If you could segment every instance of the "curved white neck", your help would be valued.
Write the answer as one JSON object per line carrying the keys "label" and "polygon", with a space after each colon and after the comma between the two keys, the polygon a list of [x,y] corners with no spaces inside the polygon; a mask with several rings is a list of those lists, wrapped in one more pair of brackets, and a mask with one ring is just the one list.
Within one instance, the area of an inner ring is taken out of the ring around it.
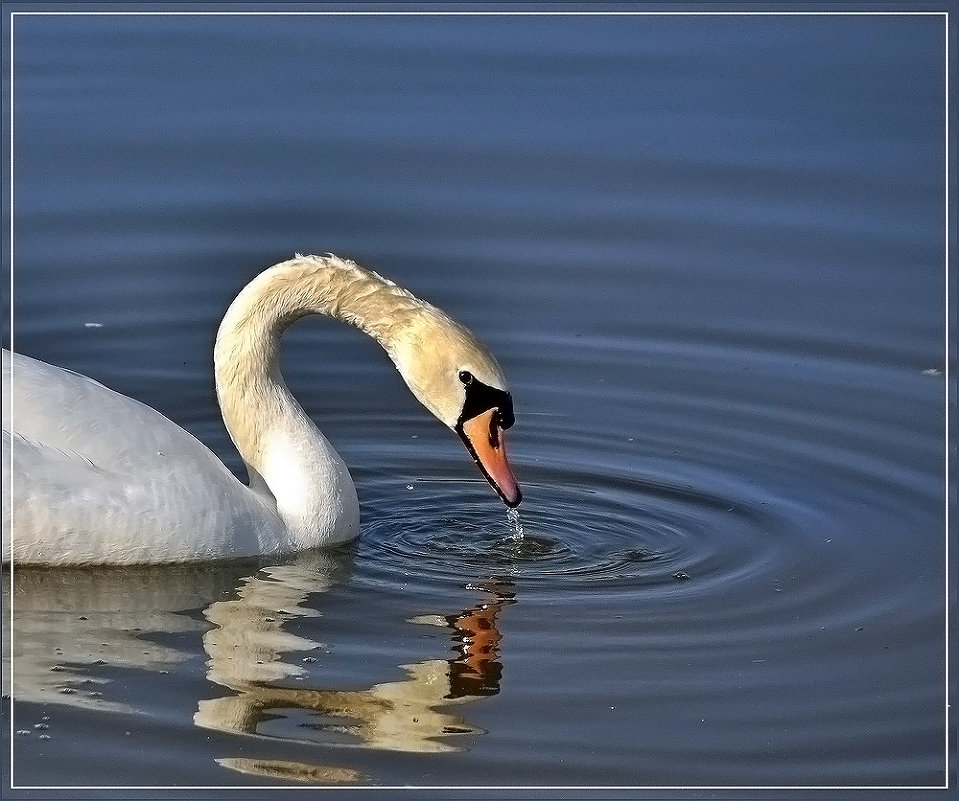
{"label": "curved white neck", "polygon": [[226,313],[218,331],[214,352],[216,389],[224,423],[248,469],[251,489],[274,497],[278,510],[293,538],[314,541],[319,536],[329,541],[344,540],[356,535],[358,528],[358,508],[354,486],[344,463],[291,394],[278,369],[278,348],[282,333],[293,321],[310,314],[323,314],[348,322],[376,338],[389,351],[392,337],[422,305],[402,289],[352,263],[333,257],[298,257],[265,270],[241,291]]}

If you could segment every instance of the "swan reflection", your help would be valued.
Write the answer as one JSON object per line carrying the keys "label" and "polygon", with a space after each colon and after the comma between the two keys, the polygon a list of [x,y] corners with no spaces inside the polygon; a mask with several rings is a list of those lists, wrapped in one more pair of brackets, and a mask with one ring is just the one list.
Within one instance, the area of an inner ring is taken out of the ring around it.
{"label": "swan reflection", "polygon": [[[316,664],[333,649],[322,640],[317,597],[348,580],[352,567],[352,550],[298,554],[285,564],[242,563],[222,565],[80,570],[58,569],[4,571],[3,616],[5,632],[13,625],[13,651],[3,648],[3,692],[18,701],[40,704],[47,713],[56,705],[126,714],[150,713],[138,699],[168,692],[164,686],[182,689],[181,675],[202,643],[208,680],[227,692],[195,702],[194,724],[204,728],[294,743],[424,753],[458,751],[456,737],[483,732],[462,716],[463,704],[499,693],[501,678],[499,617],[514,598],[510,583],[490,581],[468,587],[477,594],[475,604],[452,614],[424,614],[407,622],[447,632],[451,654],[400,666],[401,678],[357,689],[320,686]],[[358,783],[364,778],[352,768],[257,757],[246,752],[218,755],[217,762],[227,769],[263,777],[320,784]],[[33,708],[14,708],[17,729],[33,726]]]}
{"label": "swan reflection", "polygon": [[213,603],[204,614],[215,627],[203,637],[208,656],[208,677],[235,694],[201,701],[193,721],[201,727],[237,733],[265,736],[264,725],[295,716],[296,710],[308,713],[296,729],[296,735],[284,739],[340,745],[351,744],[385,750],[430,753],[458,750],[448,739],[457,735],[482,733],[455,711],[463,703],[498,692],[502,670],[497,651],[501,638],[496,624],[504,606],[514,601],[508,584],[491,582],[478,588],[488,597],[473,607],[449,616],[422,615],[409,622],[448,628],[456,655],[450,659],[433,659],[400,666],[406,674],[400,681],[378,683],[358,691],[287,685],[283,682],[303,679],[306,671],[298,664],[282,660],[292,652],[325,651],[324,644],[282,630],[292,617],[317,615],[315,611],[302,606],[307,594],[321,589],[301,573],[270,568],[244,579],[235,599]]}
{"label": "swan reflection", "polygon": [[8,643],[9,625],[13,627],[12,648],[3,648],[2,675],[3,695],[12,695],[18,701],[128,713],[140,713],[133,698],[125,698],[113,678],[118,670],[137,669],[151,673],[159,680],[190,656],[177,644],[191,635],[198,637],[207,624],[184,611],[205,607],[209,600],[233,589],[238,571],[251,569],[193,565],[144,568],[35,569],[31,568],[4,569],[2,594],[4,643]]}

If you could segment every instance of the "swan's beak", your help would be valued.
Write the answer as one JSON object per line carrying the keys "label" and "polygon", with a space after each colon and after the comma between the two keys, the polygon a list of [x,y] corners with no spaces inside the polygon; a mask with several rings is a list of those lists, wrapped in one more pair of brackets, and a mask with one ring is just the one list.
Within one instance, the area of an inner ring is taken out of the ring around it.
{"label": "swan's beak", "polygon": [[458,431],[467,448],[486,478],[508,507],[517,507],[522,499],[522,494],[506,456],[503,430],[499,423],[499,410],[494,407],[460,423],[458,427]]}

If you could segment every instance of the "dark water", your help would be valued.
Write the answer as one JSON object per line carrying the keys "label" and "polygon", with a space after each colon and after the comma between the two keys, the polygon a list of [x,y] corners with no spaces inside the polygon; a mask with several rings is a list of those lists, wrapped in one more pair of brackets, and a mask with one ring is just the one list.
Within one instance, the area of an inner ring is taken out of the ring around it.
{"label": "dark water", "polygon": [[337,252],[384,273],[463,320],[493,348],[509,376],[518,414],[511,449],[524,492],[521,539],[453,436],[418,407],[375,344],[328,321],[301,322],[288,334],[283,363],[292,388],[350,465],[362,503],[363,533],[353,548],[262,563],[121,570],[17,571],[12,584],[14,703],[2,737],[12,739],[14,783],[25,785],[268,785],[300,782],[400,786],[941,786],[946,779],[946,348],[944,22],[943,16],[328,17],[16,17],[14,22],[14,345],[25,353],[82,372],[163,411],[240,469],[212,399],[210,349],[219,316],[248,277],[295,252]]}

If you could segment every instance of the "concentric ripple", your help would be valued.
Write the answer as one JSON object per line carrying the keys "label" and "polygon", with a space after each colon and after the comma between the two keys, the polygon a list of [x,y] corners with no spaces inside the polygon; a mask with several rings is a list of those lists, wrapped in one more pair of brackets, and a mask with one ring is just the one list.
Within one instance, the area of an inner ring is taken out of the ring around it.
{"label": "concentric ripple", "polygon": [[[402,497],[393,496],[395,483],[385,479],[365,488],[373,498],[362,538],[367,550],[359,564],[374,566],[378,574],[405,583],[456,582],[462,584],[484,574],[509,577],[529,585],[571,592],[602,587],[605,592],[654,593],[692,579],[701,585],[762,573],[773,556],[769,532],[778,527],[759,501],[744,502],[667,481],[652,482],[609,475],[596,477],[592,487],[577,486],[583,479],[554,468],[536,470],[524,487],[527,499],[519,511],[520,534],[504,512],[489,500],[484,484],[431,480],[412,483]],[[379,516],[375,510],[392,498],[390,514]]]}
{"label": "concentric ripple", "polygon": [[[929,475],[935,459],[912,463],[900,455],[910,425],[907,419],[865,430],[861,418],[869,409],[844,407],[851,379],[867,393],[896,391],[919,408],[936,396],[926,376],[876,365],[853,366],[797,356],[789,363],[757,349],[748,357],[780,401],[741,403],[730,395],[725,367],[744,352],[741,347],[677,347],[669,351],[670,372],[660,388],[652,380],[638,399],[635,387],[610,381],[603,390],[611,426],[575,429],[573,409],[554,393],[555,410],[521,417],[529,455],[525,464],[522,438],[514,450],[525,499],[519,510],[520,536],[482,480],[463,480],[464,464],[440,440],[420,439],[422,475],[398,480],[399,463],[360,479],[365,514],[358,574],[429,595],[448,585],[465,586],[488,577],[508,578],[526,593],[546,593],[571,603],[663,609],[661,601],[675,602],[677,615],[695,614],[698,629],[721,632],[730,646],[755,643],[788,630],[792,637],[830,629],[858,629],[898,608],[907,609],[913,625],[929,626],[936,615],[938,574],[930,576],[924,604],[915,604],[916,587],[930,558],[907,562],[909,549],[939,548],[936,488]],[[802,403],[782,402],[813,391],[795,377],[816,375],[821,414],[813,417]],[[611,348],[605,356],[617,376],[632,375],[626,355]],[[931,454],[933,433],[925,426],[913,436]],[[895,563],[898,575],[876,592],[876,576],[886,574]],[[582,353],[583,364],[599,359]]]}

